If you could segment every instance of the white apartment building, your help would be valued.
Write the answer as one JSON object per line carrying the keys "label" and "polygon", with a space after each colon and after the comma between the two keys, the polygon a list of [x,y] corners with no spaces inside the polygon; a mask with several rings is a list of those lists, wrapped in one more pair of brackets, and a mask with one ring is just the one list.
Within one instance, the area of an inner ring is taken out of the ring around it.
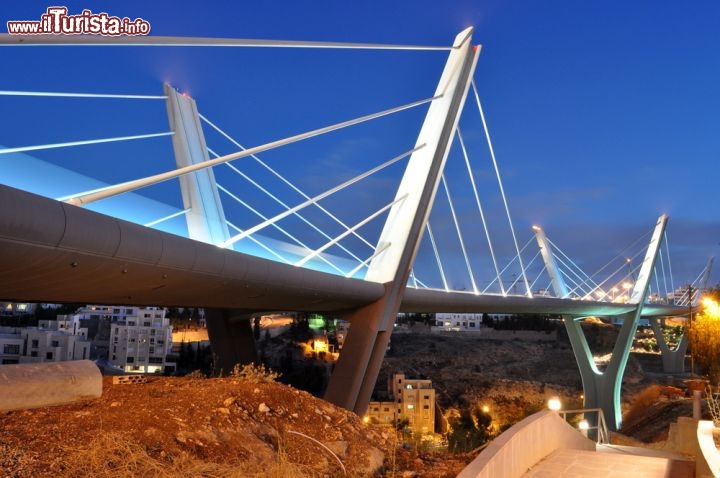
{"label": "white apartment building", "polygon": [[171,352],[172,344],[172,327],[169,323],[169,319],[165,318],[165,309],[156,307],[118,307],[86,306],[88,313],[110,318],[111,323],[108,359],[111,364],[131,373],[152,373],[175,372],[175,363],[167,361],[167,355]]}
{"label": "white apartment building", "polygon": [[0,330],[0,364],[15,364],[19,363],[24,349],[24,341],[18,333],[14,333],[10,328],[2,328],[5,330]]}
{"label": "white apartment building", "polygon": [[483,314],[479,313],[435,313],[435,321],[436,325],[431,329],[434,331],[477,331],[481,329],[482,325],[482,318]]}
{"label": "white apartment building", "polygon": [[38,327],[16,328],[3,328],[0,332],[0,364],[51,362],[88,359],[90,355],[90,343],[87,339],[87,329],[79,327],[79,320],[40,320]]}

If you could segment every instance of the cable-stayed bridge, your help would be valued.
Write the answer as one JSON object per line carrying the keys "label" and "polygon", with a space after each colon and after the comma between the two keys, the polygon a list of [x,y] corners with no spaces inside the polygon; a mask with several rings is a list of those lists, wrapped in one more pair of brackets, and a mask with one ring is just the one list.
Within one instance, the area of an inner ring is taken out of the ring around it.
{"label": "cable-stayed bridge", "polygon": [[[194,306],[208,309],[210,337],[223,369],[245,359],[253,349],[247,316],[253,312],[277,310],[332,311],[352,322],[351,331],[328,388],[327,399],[362,413],[371,395],[398,310],[563,314],[581,369],[589,407],[601,406],[612,417],[619,411],[619,386],[632,337],[640,315],[663,316],[681,311],[660,301],[647,304],[668,218],[662,216],[649,234],[648,245],[632,255],[623,281],[617,282],[617,270],[602,280],[578,273],[569,257],[551,251],[554,244],[542,234],[535,235],[540,246],[534,255],[528,249],[534,237],[521,248],[473,76],[481,47],[471,44],[472,29],[467,29],[448,47],[172,38],[0,37],[0,43],[24,48],[51,43],[85,45],[181,46],[444,51],[447,57],[433,92],[401,104],[392,104],[247,147],[210,115],[201,114],[195,100],[166,84],[163,95],[2,91],[0,95],[13,100],[145,101],[163,104],[171,129],[15,146],[7,137],[0,156],[9,174],[26,180],[27,190],[33,190],[47,165],[29,156],[62,150],[159,141],[173,151],[174,164],[120,164],[129,178],[118,182],[102,181],[52,166],[63,191],[34,190],[46,197],[0,185],[1,296],[7,300]],[[304,164],[320,148],[352,128],[363,128],[361,138],[396,127],[398,132],[415,128],[412,137],[385,140],[391,147],[379,147],[342,135],[348,157],[380,149],[388,155],[362,170],[346,166],[343,177],[328,163],[317,169]],[[575,319],[590,315],[611,315],[625,318],[614,361],[603,374],[597,372]],[[481,144],[485,147],[500,200],[494,213],[487,208],[473,156]],[[279,150],[286,162],[301,162],[300,177],[291,177],[276,164]],[[152,188],[162,188],[177,200],[174,206],[149,198]],[[503,240],[492,234],[491,216],[506,219]],[[314,182],[302,180],[309,171],[315,174]],[[624,299],[612,289],[625,286]],[[309,154],[298,148],[314,142]]]}

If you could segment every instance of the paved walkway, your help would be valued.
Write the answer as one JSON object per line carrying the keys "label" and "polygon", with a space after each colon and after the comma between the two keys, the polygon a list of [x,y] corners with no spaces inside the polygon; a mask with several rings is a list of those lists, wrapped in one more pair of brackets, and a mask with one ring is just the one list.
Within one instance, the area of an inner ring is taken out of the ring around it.
{"label": "paved walkway", "polygon": [[526,478],[556,478],[560,477],[575,478],[606,478],[610,477],[635,478],[695,478],[695,463],[680,455],[639,448],[610,445],[599,445],[596,452],[580,450],[561,449],[554,452],[522,476]]}

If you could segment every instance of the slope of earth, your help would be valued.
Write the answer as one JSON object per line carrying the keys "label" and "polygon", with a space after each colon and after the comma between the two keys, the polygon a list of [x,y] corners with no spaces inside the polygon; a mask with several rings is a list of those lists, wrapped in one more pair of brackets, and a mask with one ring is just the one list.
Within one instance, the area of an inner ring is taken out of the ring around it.
{"label": "slope of earth", "polygon": [[[303,477],[344,476],[343,465],[348,476],[382,476],[385,470],[396,470],[409,476],[454,476],[464,466],[467,456],[440,463],[436,456],[414,454],[401,448],[393,455],[389,431],[368,426],[356,415],[293,388],[274,382],[261,383],[239,378],[204,379],[153,377],[146,383],[113,385],[110,377],[104,377],[102,398],[62,406],[0,413],[0,477],[30,477],[97,476],[116,477],[146,476],[261,477]],[[422,472],[434,468],[436,472]],[[341,465],[329,450],[339,458]]]}
{"label": "slope of earth", "polygon": [[[445,415],[451,415],[450,410],[477,405],[488,405],[495,424],[502,429],[545,407],[549,398],[556,396],[560,398],[565,409],[583,408],[582,383],[576,360],[568,340],[562,334],[526,331],[499,331],[484,329],[480,332],[462,333],[448,332],[432,333],[417,324],[406,332],[393,334],[390,351],[385,359],[376,388],[380,397],[386,388],[386,381],[392,374],[401,372],[411,377],[431,379],[437,392],[437,400]],[[612,349],[617,333],[615,328],[601,324],[585,324],[587,339],[594,347],[598,356],[598,367],[602,370],[610,355],[605,352]],[[656,376],[647,376],[636,357],[630,356],[623,379],[623,408],[627,408],[633,395],[655,380]],[[651,360],[660,361],[660,356],[655,353]]]}

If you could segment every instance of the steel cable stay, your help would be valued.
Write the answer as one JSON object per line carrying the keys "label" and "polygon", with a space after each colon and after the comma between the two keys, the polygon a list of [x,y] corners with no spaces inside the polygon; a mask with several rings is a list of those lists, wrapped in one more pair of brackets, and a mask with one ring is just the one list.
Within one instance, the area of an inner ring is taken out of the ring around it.
{"label": "steel cable stay", "polygon": [[229,154],[215,159],[193,164],[150,176],[117,184],[103,191],[90,193],[86,192],[78,193],[65,201],[77,206],[83,206],[92,202],[139,189],[190,173],[249,156],[255,154],[298,142],[382,117],[429,103],[442,96],[436,96],[398,106],[338,123],[308,131],[241,151]]}
{"label": "steel cable stay", "polygon": [[[252,237],[251,236],[250,240],[274,256],[280,260],[280,261],[289,265],[291,264],[291,261],[277,253],[277,252],[267,246],[257,239]],[[242,232],[242,229],[238,227],[230,221],[226,220],[226,224],[231,228],[238,232]]]}
{"label": "steel cable stay", "polygon": [[471,82],[476,102],[485,134],[490,154],[495,171],[510,229],[520,266],[522,276],[526,289],[526,293],[530,298],[532,295],[521,257],[517,239],[510,212],[508,203],[501,178],[495,154],[484,113],[481,104],[477,87],[473,78]]}
{"label": "steel cable stay", "polygon": [[[259,217],[267,222],[267,217],[231,192],[218,183],[216,185],[218,189],[255,214]],[[268,223],[271,225],[277,230],[303,248],[310,251],[312,249],[302,241],[291,234],[275,222]],[[341,269],[331,262],[325,257],[321,255],[319,258],[324,262],[341,274],[344,275],[346,272]],[[247,230],[238,234],[241,235],[245,235],[244,238],[250,235],[246,234]]]}
{"label": "steel cable stay", "polygon": [[176,217],[184,215],[190,212],[192,208],[186,208],[188,209],[181,210],[153,221],[143,224],[146,227],[152,228],[156,225],[160,224]]}
{"label": "steel cable stay", "polygon": [[297,266],[301,266],[311,259],[317,256],[330,247],[337,244],[341,240],[346,237],[354,231],[362,227],[388,210],[396,204],[404,200],[409,194],[405,194],[392,201],[355,225],[349,230],[342,233],[335,238],[333,238],[327,243],[314,251],[293,265]]}
{"label": "steel cable stay", "polygon": [[458,139],[459,141],[472,187],[474,196],[479,212],[486,238],[496,276],[500,286],[501,294],[505,295],[504,285],[500,279],[499,281],[500,272],[486,219],[480,199],[479,194],[472,171],[467,150],[459,125],[456,130]]}
{"label": "steel cable stay", "polygon": [[[262,160],[255,153],[248,156],[253,159],[260,165],[293,190],[305,199],[310,199],[310,196],[300,189],[293,183]],[[247,149],[206,117],[199,113],[198,115],[201,119],[229,141],[241,150]],[[319,203],[315,203],[314,206],[323,212],[346,230],[350,227]],[[369,247],[374,249],[376,247],[360,235],[355,232],[353,235],[362,241]]]}
{"label": "steel cable stay", "polygon": [[[250,177],[241,171],[231,163],[225,163],[230,169],[253,185],[287,210],[292,208]],[[293,214],[314,230],[321,234],[325,239],[332,240],[331,236],[327,234],[314,224],[298,212],[293,213]],[[359,257],[350,251],[341,244],[337,244],[340,248],[354,259],[358,261],[362,261]],[[219,157],[219,155],[208,147],[208,152],[215,157]]]}
{"label": "steel cable stay", "polygon": [[82,140],[38,145],[4,148],[0,149],[0,154],[7,154],[43,150],[63,148],[107,143],[145,139],[160,137],[171,136],[175,134],[174,132],[163,132],[159,133],[155,133],[135,135],[115,137],[104,138],[89,140]]}
{"label": "steel cable stay", "polygon": [[[533,237],[531,237],[520,250],[518,254],[512,257],[512,258],[500,272],[500,275],[491,281],[485,289],[480,293],[485,294],[493,284],[497,281],[501,281],[501,277],[518,259],[524,250],[529,246],[532,241],[533,243]],[[505,289],[505,294],[503,294],[503,298],[508,295],[508,289]]]}
{"label": "steel cable stay", "polygon": [[442,263],[435,240],[429,220],[426,223],[426,227],[431,244],[435,257],[436,261],[441,277],[443,284],[444,290],[449,293],[449,289],[444,270]]}
{"label": "steel cable stay", "polygon": [[168,96],[162,95],[146,95],[124,94],[83,93],[61,92],[22,91],[0,90],[0,96],[38,97],[50,97],[73,98],[92,98],[115,99],[145,99],[166,100]]}
{"label": "steel cable stay", "polygon": [[234,236],[221,243],[219,247],[227,247],[240,240],[263,229],[269,225],[274,223],[302,209],[350,186],[370,176],[411,155],[417,148],[413,149],[396,156],[382,164],[348,180],[338,185],[287,210],[248,229],[244,232]]}
{"label": "steel cable stay", "polygon": [[441,176],[441,182],[443,186],[450,209],[452,218],[459,241],[465,263],[471,282],[473,293],[477,294],[478,291],[473,273],[468,257],[459,223],[458,222],[454,206],[450,192],[444,173]]}

